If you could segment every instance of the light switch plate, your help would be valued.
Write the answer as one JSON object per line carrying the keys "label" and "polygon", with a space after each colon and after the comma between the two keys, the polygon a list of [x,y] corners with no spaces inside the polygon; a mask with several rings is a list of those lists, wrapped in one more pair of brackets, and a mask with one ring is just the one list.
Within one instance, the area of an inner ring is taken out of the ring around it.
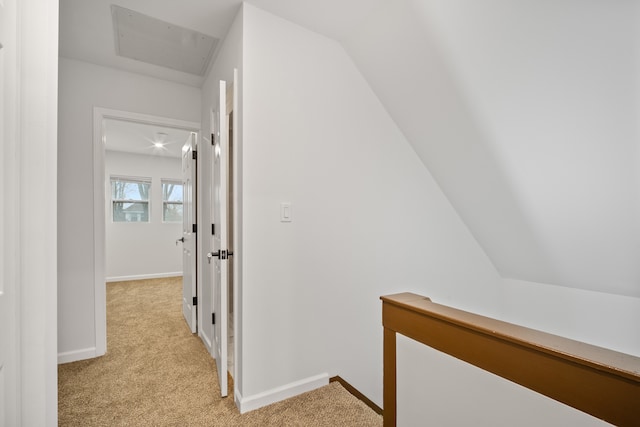
{"label": "light switch plate", "polygon": [[280,221],[283,222],[291,222],[292,220],[292,206],[290,202],[283,202],[281,203],[280,216]]}

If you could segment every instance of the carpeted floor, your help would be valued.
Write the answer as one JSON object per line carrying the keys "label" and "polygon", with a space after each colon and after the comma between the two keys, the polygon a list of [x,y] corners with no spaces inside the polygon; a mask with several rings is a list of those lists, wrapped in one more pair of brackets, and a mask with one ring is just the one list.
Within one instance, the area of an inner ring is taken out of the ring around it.
{"label": "carpeted floor", "polygon": [[190,333],[181,313],[181,278],[171,278],[112,283],[107,285],[107,309],[108,353],[101,358],[59,365],[59,426],[333,426],[382,426],[382,418],[335,382],[319,389],[240,416],[233,402],[231,387],[229,398],[219,399],[215,362],[209,355],[198,337]]}

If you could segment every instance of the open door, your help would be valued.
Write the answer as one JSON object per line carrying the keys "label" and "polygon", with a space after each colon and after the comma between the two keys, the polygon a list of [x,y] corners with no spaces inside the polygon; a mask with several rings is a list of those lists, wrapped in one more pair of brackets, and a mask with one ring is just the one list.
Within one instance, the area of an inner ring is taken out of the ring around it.
{"label": "open door", "polygon": [[215,231],[211,239],[212,251],[207,254],[213,278],[213,307],[212,320],[214,328],[213,335],[212,355],[216,360],[221,396],[224,397],[228,395],[227,358],[227,345],[228,297],[227,293],[228,285],[228,258],[233,255],[228,249],[227,197],[228,181],[228,120],[226,104],[226,81],[220,81],[219,92],[218,126],[214,135],[214,150],[212,170],[212,195],[211,200],[212,224],[215,224]]}
{"label": "open door", "polygon": [[196,196],[197,187],[196,168],[196,134],[193,132],[183,147],[182,154],[183,205],[183,231],[182,236],[177,243],[181,240],[183,247],[183,314],[188,325],[192,333],[197,332],[197,307],[196,272]]}

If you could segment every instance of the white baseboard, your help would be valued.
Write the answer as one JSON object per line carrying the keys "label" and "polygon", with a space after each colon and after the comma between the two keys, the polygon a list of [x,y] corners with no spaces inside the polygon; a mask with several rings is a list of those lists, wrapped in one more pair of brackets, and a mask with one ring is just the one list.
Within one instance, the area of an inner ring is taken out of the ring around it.
{"label": "white baseboard", "polygon": [[242,396],[240,392],[237,389],[237,387],[234,383],[234,400],[235,404],[238,409],[241,407]]}
{"label": "white baseboard", "polygon": [[157,273],[151,274],[137,275],[123,276],[107,277],[105,282],[113,282],[128,281],[149,279],[160,278],[164,278],[182,276],[184,272],[180,271],[179,272]]}
{"label": "white baseboard", "polygon": [[238,392],[235,393],[235,398],[236,404],[241,414],[275,403],[318,388],[329,384],[329,375],[325,373],[281,386],[252,396],[244,397]]}
{"label": "white baseboard", "polygon": [[58,356],[58,364],[68,363],[97,357],[96,348],[94,347],[89,348],[67,352],[59,353]]}

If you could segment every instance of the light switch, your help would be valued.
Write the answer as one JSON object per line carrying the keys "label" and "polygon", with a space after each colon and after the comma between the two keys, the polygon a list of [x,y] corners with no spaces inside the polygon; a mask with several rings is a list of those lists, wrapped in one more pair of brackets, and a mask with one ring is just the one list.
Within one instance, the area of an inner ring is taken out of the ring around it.
{"label": "light switch", "polygon": [[287,202],[282,202],[281,205],[281,214],[280,218],[281,222],[291,222],[292,220],[292,208],[291,203]]}

